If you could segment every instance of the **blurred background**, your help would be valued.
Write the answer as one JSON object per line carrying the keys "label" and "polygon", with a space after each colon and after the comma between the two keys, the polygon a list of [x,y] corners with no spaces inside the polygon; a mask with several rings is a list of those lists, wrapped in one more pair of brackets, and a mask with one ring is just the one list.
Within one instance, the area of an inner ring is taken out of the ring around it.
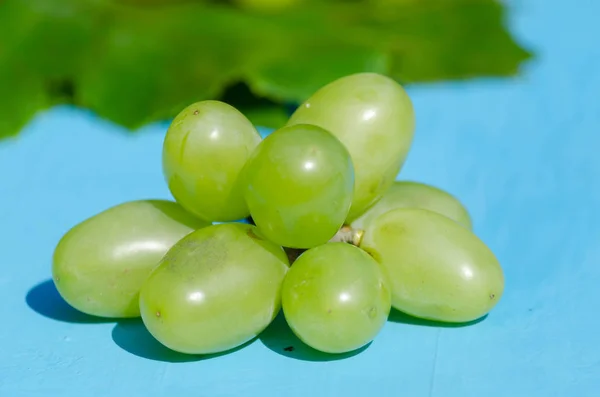
{"label": "blurred background", "polygon": [[257,125],[277,127],[283,124],[291,108],[328,82],[348,74],[367,71],[386,74],[406,85],[483,77],[513,77],[532,54],[515,40],[506,27],[506,7],[497,0],[121,0],[1,0],[0,8],[0,138],[16,135],[37,112],[62,104],[75,105],[131,130],[152,122],[170,119],[191,102],[207,99],[221,99],[239,108]]}

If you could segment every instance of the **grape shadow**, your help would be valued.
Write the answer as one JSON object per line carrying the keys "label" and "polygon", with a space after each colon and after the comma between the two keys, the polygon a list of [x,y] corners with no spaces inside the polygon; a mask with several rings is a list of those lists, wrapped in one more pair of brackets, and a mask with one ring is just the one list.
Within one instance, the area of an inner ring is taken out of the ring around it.
{"label": "grape shadow", "polygon": [[25,298],[26,303],[28,307],[40,315],[54,320],[68,323],[89,324],[115,322],[115,320],[93,316],[80,312],[69,305],[60,295],[51,278],[36,285],[29,290]]}
{"label": "grape shadow", "polygon": [[331,354],[322,352],[314,349],[302,342],[293,332],[288,325],[282,311],[274,320],[259,336],[259,338],[265,347],[276,353],[289,358],[305,361],[322,362],[341,360],[346,359],[361,353],[369,347],[370,343],[354,351],[341,354]]}
{"label": "grape shadow", "polygon": [[220,353],[205,355],[193,355],[180,353],[172,350],[166,347],[156,340],[148,331],[140,318],[119,321],[112,330],[112,338],[116,345],[122,349],[138,357],[150,360],[173,363],[180,363],[200,361],[211,359],[229,354],[239,350],[253,343],[255,339],[251,340],[236,348]]}
{"label": "grape shadow", "polygon": [[487,318],[487,314],[480,318],[469,322],[457,323],[448,323],[430,320],[421,319],[416,317],[411,316],[398,310],[392,308],[388,318],[388,321],[396,323],[400,323],[405,324],[422,326],[444,328],[458,328],[470,326],[477,324],[483,321]]}

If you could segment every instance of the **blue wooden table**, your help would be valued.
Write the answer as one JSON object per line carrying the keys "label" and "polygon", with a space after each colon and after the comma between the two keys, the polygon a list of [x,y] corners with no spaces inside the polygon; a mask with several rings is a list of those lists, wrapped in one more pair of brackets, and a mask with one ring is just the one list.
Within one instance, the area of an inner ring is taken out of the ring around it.
{"label": "blue wooden table", "polygon": [[199,360],[176,354],[161,347],[147,334],[139,321],[95,321],[70,309],[59,298],[50,280],[51,255],[55,245],[67,228],[116,203],[139,198],[170,197],[161,175],[160,152],[166,125],[153,125],[133,135],[84,111],[60,107],[41,114],[27,126],[18,139],[0,142],[0,397],[106,396],[119,397],[207,396],[316,397],[324,396],[549,397],[595,397],[600,395],[600,123],[600,88],[599,3],[591,0],[566,2],[536,0],[514,2],[509,25],[522,43],[536,52],[537,58],[526,67],[520,77],[509,80],[484,80],[413,87],[409,90],[415,104],[418,123],[415,144],[401,177],[435,184],[457,195],[472,212],[475,231],[496,253],[506,272],[506,292],[501,302],[485,320],[469,327],[434,327],[394,314],[377,339],[361,353],[336,359],[301,348],[289,353],[283,348],[297,341],[279,321],[252,343],[233,353]]}

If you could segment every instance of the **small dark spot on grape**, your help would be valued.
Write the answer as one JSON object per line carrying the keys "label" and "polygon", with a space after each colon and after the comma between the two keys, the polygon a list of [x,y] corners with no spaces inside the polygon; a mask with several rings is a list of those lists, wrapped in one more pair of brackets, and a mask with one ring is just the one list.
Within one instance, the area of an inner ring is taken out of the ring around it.
{"label": "small dark spot on grape", "polygon": [[296,349],[292,346],[288,346],[283,349],[283,350],[289,352],[291,352],[295,350]]}
{"label": "small dark spot on grape", "polygon": [[156,317],[161,317],[161,312],[160,311],[156,311]]}
{"label": "small dark spot on grape", "polygon": [[252,229],[253,228],[249,228],[247,232],[247,235],[251,238],[257,240],[264,240],[264,239],[256,234]]}
{"label": "small dark spot on grape", "polygon": [[198,109],[197,111],[196,109],[193,113],[194,115],[198,115],[199,113]]}
{"label": "small dark spot on grape", "polygon": [[490,294],[490,296],[489,296],[492,301],[495,297],[495,294]]}
{"label": "small dark spot on grape", "polygon": [[332,310],[330,309],[328,309],[327,313],[330,314],[332,313]]}

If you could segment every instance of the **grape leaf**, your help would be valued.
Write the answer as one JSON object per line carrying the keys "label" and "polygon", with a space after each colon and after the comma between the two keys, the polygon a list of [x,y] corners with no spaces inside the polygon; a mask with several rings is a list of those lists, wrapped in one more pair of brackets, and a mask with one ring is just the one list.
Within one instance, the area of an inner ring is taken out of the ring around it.
{"label": "grape leaf", "polygon": [[65,95],[64,84],[69,85],[72,78],[81,68],[81,63],[86,50],[94,35],[99,34],[96,18],[81,18],[81,16],[90,15],[99,8],[91,2],[80,2],[76,0],[63,0],[55,2],[48,2],[40,0],[22,1],[7,0],[0,3],[0,137],[13,136],[39,111],[60,103],[72,102],[72,95]]}
{"label": "grape leaf", "polygon": [[[206,99],[223,99],[245,112],[252,121],[270,127],[277,127],[285,123],[289,104],[299,103],[324,84],[350,73],[369,71],[387,74],[405,84],[482,76],[509,76],[517,74],[520,64],[531,55],[516,43],[503,26],[505,9],[495,0],[299,0],[221,1],[209,0],[5,0],[0,2],[0,136],[14,135],[37,111],[59,103],[71,103],[88,108],[103,117],[132,129],[150,122],[169,119],[191,102]],[[249,91],[240,99],[235,88],[241,84]]]}
{"label": "grape leaf", "polygon": [[16,65],[8,63],[4,63],[0,65],[0,86],[2,90],[0,97],[0,138],[7,136],[12,136],[17,134],[22,126],[26,124],[28,120],[40,110],[50,106],[50,100],[46,93],[43,81],[34,75]]}

